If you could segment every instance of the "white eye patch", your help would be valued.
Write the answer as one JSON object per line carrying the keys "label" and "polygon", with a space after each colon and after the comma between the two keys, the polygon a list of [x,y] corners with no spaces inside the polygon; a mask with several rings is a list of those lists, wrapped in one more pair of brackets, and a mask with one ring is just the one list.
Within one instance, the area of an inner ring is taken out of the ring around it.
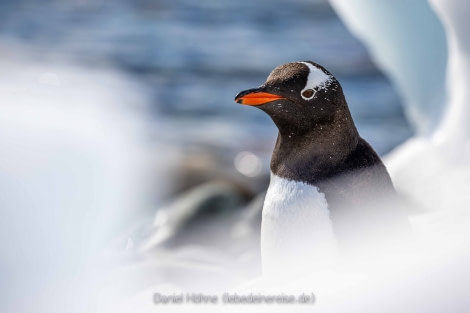
{"label": "white eye patch", "polygon": [[[301,90],[301,95],[304,100],[310,100],[315,97],[317,90],[325,88],[328,84],[332,78],[331,76],[326,74],[320,69],[316,67],[312,64],[307,62],[298,62],[306,65],[309,69],[309,73],[305,87]],[[304,91],[308,90],[310,89],[314,91],[311,97],[304,97]]]}

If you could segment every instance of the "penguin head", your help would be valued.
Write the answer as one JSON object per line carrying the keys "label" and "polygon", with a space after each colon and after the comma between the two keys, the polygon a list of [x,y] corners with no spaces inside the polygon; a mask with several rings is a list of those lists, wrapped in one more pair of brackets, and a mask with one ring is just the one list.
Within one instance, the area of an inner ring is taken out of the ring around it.
{"label": "penguin head", "polygon": [[246,105],[255,106],[268,114],[281,132],[292,134],[301,134],[321,125],[331,124],[338,116],[349,115],[349,111],[340,84],[332,74],[323,67],[310,61],[287,63],[279,66],[272,71],[264,84],[257,88],[250,89],[240,92],[235,98],[235,102]]}

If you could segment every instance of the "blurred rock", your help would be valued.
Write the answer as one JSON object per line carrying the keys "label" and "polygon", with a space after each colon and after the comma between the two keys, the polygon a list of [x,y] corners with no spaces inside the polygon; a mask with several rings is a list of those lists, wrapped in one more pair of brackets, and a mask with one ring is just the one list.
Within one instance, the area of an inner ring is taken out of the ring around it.
{"label": "blurred rock", "polygon": [[234,214],[240,214],[239,209],[244,202],[242,193],[235,185],[219,181],[214,181],[197,186],[180,195],[166,205],[158,209],[148,236],[140,245],[139,251],[144,252],[159,246],[170,247],[199,244],[209,246],[219,243],[220,238],[214,237],[215,233],[223,236],[225,231],[229,236],[229,232],[226,228],[228,223]]}

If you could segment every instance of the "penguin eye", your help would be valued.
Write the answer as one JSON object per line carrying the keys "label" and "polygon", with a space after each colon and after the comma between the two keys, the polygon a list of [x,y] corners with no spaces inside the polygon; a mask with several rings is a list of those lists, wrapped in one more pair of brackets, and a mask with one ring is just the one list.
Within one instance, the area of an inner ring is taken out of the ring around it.
{"label": "penguin eye", "polygon": [[305,98],[311,98],[314,94],[314,90],[312,89],[306,89],[308,90],[304,90],[302,93],[302,96]]}

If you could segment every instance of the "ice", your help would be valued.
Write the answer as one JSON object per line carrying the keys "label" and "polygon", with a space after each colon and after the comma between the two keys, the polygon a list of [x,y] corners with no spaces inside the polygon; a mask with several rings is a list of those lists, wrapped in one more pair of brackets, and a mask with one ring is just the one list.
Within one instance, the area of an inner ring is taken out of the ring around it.
{"label": "ice", "polygon": [[453,151],[453,155],[463,159],[468,160],[470,143],[469,144],[470,130],[469,122],[470,116],[470,91],[468,87],[470,80],[470,39],[467,32],[470,27],[470,22],[466,15],[470,10],[470,5],[468,2],[455,0],[448,1],[430,0],[431,4],[442,21],[445,27],[448,36],[449,58],[447,72],[447,88],[449,92],[449,96],[445,112],[444,118],[438,128],[434,135],[434,140],[439,144],[445,145]]}
{"label": "ice", "polygon": [[468,84],[470,77],[469,55],[470,49],[470,41],[466,34],[469,24],[463,12],[468,13],[470,9],[470,5],[463,1],[431,1],[433,7],[445,26],[449,51],[449,56],[447,72],[447,88],[449,96],[446,104],[443,118],[431,138],[416,138],[408,142],[391,154],[388,163],[396,185],[404,193],[420,205],[427,209],[450,211],[459,216],[470,207],[470,198],[467,191],[470,185],[470,147],[468,122],[470,115],[469,107],[470,101],[470,94],[468,90]]}
{"label": "ice", "polygon": [[373,59],[392,80],[402,95],[406,104],[405,111],[408,117],[418,134],[428,135],[434,130],[441,119],[446,97],[445,80],[446,57],[447,51],[443,27],[425,0],[409,1],[405,0],[391,1],[357,0],[348,1],[332,0],[330,2],[351,31],[364,42],[372,54]]}

